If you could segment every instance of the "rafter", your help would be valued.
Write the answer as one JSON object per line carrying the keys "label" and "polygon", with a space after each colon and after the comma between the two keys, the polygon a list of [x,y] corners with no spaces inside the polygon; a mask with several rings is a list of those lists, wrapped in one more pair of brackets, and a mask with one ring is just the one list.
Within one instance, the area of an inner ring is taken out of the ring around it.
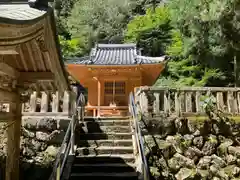
{"label": "rafter", "polygon": [[25,59],[23,51],[20,45],[19,47],[19,56],[20,54],[19,58],[22,63],[23,66],[25,71],[28,71],[28,67],[26,62]]}
{"label": "rafter", "polygon": [[29,55],[30,60],[34,71],[37,71],[37,68],[35,62],[34,63],[34,58],[31,46],[32,45],[28,42],[29,43],[26,43],[27,50]]}
{"label": "rafter", "polygon": [[36,51],[38,55],[38,59],[41,65],[41,70],[46,71],[46,69],[43,58],[42,52],[40,48],[38,43],[37,42],[35,38],[32,42],[36,48]]}

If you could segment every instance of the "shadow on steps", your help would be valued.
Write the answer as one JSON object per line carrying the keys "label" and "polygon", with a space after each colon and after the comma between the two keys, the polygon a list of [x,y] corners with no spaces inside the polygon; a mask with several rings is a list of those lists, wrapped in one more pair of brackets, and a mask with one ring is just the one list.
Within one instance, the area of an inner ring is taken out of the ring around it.
{"label": "shadow on steps", "polygon": [[[77,151],[71,170],[70,180],[75,180],[80,179],[82,180],[92,178],[102,178],[106,180],[120,179],[129,180],[138,180],[138,175],[135,166],[135,158],[133,155],[132,136],[127,119],[126,118],[126,122],[120,122],[119,120],[109,119],[99,119],[89,118],[83,122],[81,122],[79,127],[76,132],[76,139]],[[122,133],[117,130],[118,127],[122,127],[127,129]]]}
{"label": "shadow on steps", "polygon": [[94,140],[103,139],[107,139],[108,137],[102,130],[100,127],[100,126],[95,118],[91,118],[90,120],[82,122],[80,122],[79,126],[76,130],[76,136],[75,134],[76,140],[75,138],[75,143],[77,146],[78,147],[90,147],[90,145],[88,142],[88,140]]}
{"label": "shadow on steps", "polygon": [[138,175],[135,168],[134,162],[134,158],[128,158],[100,156],[93,156],[91,157],[88,156],[84,157],[76,157],[73,165],[72,168],[70,180],[74,180],[81,179],[83,180],[91,178],[102,178],[106,180],[114,179],[118,180],[137,180]]}

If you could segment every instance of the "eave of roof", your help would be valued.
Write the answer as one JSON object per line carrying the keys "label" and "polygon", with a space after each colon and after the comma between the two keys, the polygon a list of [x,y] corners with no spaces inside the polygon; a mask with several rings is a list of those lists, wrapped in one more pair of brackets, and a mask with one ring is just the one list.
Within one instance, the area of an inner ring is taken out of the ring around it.
{"label": "eave of roof", "polygon": [[65,64],[67,65],[71,64],[80,65],[97,66],[128,66],[139,65],[150,64],[154,64],[165,63],[167,60],[166,61],[165,56],[157,57],[138,56],[137,57],[137,62],[133,64],[102,64],[90,63],[90,56],[84,56],[86,57],[82,57],[78,58],[76,57],[70,58],[65,58]]}
{"label": "eave of roof", "polygon": [[[65,79],[63,80],[67,86],[67,90],[71,90],[70,85],[68,82],[68,77],[62,57],[58,36],[56,28],[54,13],[54,11],[51,7],[47,6],[48,7],[44,6],[34,8],[29,6],[29,3],[25,2],[1,2],[0,5],[0,23],[18,25],[33,24],[47,17],[48,15],[51,19],[51,26],[52,32],[53,30],[55,44],[57,49],[57,53],[60,65]],[[24,10],[24,8],[28,9],[28,10],[25,15],[26,15],[26,18],[19,19],[18,14],[19,13]],[[14,12],[14,16],[8,15],[5,13],[10,10],[12,12]],[[35,16],[30,18],[29,16],[33,14],[30,12],[36,12]],[[16,10],[15,12],[13,11]]]}
{"label": "eave of roof", "polygon": [[3,3],[0,4],[0,21],[1,23],[12,24],[32,24],[46,17],[49,11],[51,11],[51,8],[49,7],[42,7],[38,9],[32,8],[30,7],[28,3],[24,2],[20,3],[13,3],[9,4]]}
{"label": "eave of roof", "polygon": [[137,44],[99,44],[92,48],[92,49],[89,56],[87,56],[79,58],[73,57],[75,58],[66,58],[66,64],[77,64],[97,66],[105,65],[116,66],[130,65],[149,64],[154,64],[161,63],[165,61],[165,56],[159,57],[150,57],[138,55],[138,51],[136,45]]}

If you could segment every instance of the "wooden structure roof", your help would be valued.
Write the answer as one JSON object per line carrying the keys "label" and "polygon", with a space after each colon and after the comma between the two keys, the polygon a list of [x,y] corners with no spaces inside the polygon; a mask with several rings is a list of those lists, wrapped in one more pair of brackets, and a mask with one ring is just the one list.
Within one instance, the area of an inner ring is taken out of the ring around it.
{"label": "wooden structure roof", "polygon": [[[0,120],[8,123],[7,134],[8,141],[7,146],[6,171],[6,180],[15,180],[19,179],[19,165],[20,147],[21,125],[21,116],[22,104],[26,98],[30,93],[26,93],[29,89],[38,91],[57,90],[61,92],[70,89],[67,76],[61,56],[54,18],[53,9],[48,6],[48,0],[1,0],[0,3]],[[1,106],[6,104],[9,107],[5,110],[1,109]],[[46,102],[43,106],[47,106]]]}
{"label": "wooden structure roof", "polygon": [[151,57],[141,56],[141,52],[137,49],[136,44],[99,44],[95,46],[97,47],[92,48],[92,49],[89,56],[80,58],[66,58],[67,60],[67,64],[76,64],[97,65],[128,65],[147,64],[156,64],[165,61],[165,56],[159,57]]}
{"label": "wooden structure roof", "polygon": [[[30,86],[36,90],[53,90],[58,89],[63,91],[69,89],[67,76],[61,56],[54,18],[53,9],[48,6],[48,2],[45,0],[30,0],[29,2],[26,0],[16,0],[10,1],[4,0],[0,2],[0,72],[5,73],[9,79],[12,74],[12,78],[18,79],[18,84]],[[0,86],[1,89],[2,84]]]}

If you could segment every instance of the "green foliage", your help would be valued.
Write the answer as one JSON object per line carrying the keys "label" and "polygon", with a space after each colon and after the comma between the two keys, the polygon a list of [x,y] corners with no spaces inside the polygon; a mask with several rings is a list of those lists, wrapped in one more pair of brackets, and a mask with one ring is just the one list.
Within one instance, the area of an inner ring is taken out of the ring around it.
{"label": "green foliage", "polygon": [[67,39],[70,39],[70,35],[69,31],[67,27],[67,19],[70,15],[72,9],[77,0],[55,0],[53,4],[53,6],[55,10],[57,25],[58,34],[61,36],[62,36]]}
{"label": "green foliage", "polygon": [[205,67],[201,64],[194,61],[193,56],[189,55],[185,55],[183,38],[180,32],[181,31],[173,30],[172,33],[172,43],[168,46],[166,50],[166,54],[172,57],[172,60],[168,62],[167,66],[163,74],[156,83],[155,85],[157,86],[161,86],[163,85],[179,87],[184,86],[205,86],[212,79],[216,79],[221,77],[223,75],[216,69],[212,69]]}
{"label": "green foliage", "polygon": [[163,6],[159,6],[153,11],[152,9],[148,9],[145,15],[139,15],[134,18],[128,25],[125,40],[126,38],[126,42],[132,42],[137,43],[139,47],[143,48],[143,54],[151,56],[159,56],[164,54],[166,46],[170,43],[171,39],[171,35],[170,32],[171,28],[170,23],[170,15],[168,11],[168,8]]}
{"label": "green foliage", "polygon": [[172,0],[162,5],[160,0],[123,0],[119,1],[113,0],[56,0],[54,4],[57,20],[58,31],[61,36],[61,44],[64,56],[83,56],[89,53],[89,51],[96,42],[103,43],[115,43],[132,42],[137,43],[138,47],[142,49],[143,55],[152,56],[170,55],[171,59],[155,85],[180,86],[231,86],[236,82],[240,82],[238,75],[240,59],[240,44],[237,39],[240,39],[240,25],[239,0]]}
{"label": "green foliage", "polygon": [[153,9],[157,7],[160,4],[161,0],[131,0],[129,1],[131,6],[132,6],[132,11],[133,15],[143,15],[145,14],[147,9],[149,8]]}
{"label": "green foliage", "polygon": [[[239,27],[240,29],[239,16],[236,12],[237,5],[237,0],[194,0],[190,1],[186,0],[174,0],[169,3],[169,7],[171,14],[172,22],[174,25],[181,33],[183,42],[183,55],[187,56],[191,56],[194,65],[200,65],[202,72],[204,68],[204,74],[202,75],[202,81],[207,80],[206,85],[220,85],[218,81],[222,81],[222,85],[228,85],[234,81],[233,74],[233,59],[238,53],[240,44],[235,41],[240,37]],[[211,80],[209,79],[214,79],[215,81]]]}
{"label": "green foliage", "polygon": [[81,46],[83,44],[83,40],[79,38],[77,38],[69,40],[64,39],[61,35],[59,38],[62,51],[63,55],[63,57],[72,57],[81,56],[85,55],[87,50],[86,51],[85,47]]}
{"label": "green foliage", "polygon": [[94,43],[98,42],[103,43],[121,43],[123,40],[123,32],[127,23],[128,17],[130,13],[128,6],[127,0],[116,1],[114,0],[83,0],[77,2],[74,7],[71,15],[68,21],[68,26],[70,31],[74,38],[84,37],[86,40],[84,45],[86,49],[90,49]]}

